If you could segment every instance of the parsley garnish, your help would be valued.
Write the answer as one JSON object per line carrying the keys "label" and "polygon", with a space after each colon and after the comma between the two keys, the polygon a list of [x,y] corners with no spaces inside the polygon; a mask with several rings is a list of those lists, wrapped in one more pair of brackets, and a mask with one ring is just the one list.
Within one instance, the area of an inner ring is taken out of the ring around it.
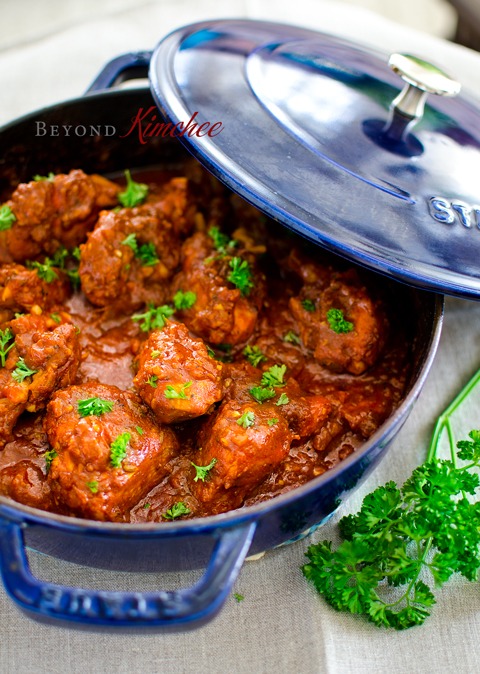
{"label": "parsley garnish", "polygon": [[53,172],[49,172],[48,175],[44,176],[38,174],[34,175],[33,180],[34,181],[38,182],[42,181],[46,181],[53,182],[55,175]]}
{"label": "parsley garnish", "polygon": [[300,346],[301,342],[300,338],[294,331],[290,330],[284,335],[283,339],[285,342],[295,344]]}
{"label": "parsley garnish", "polygon": [[143,429],[139,426],[136,426],[135,429],[140,436],[142,436],[144,433]]}
{"label": "parsley garnish", "polygon": [[279,397],[278,401],[275,403],[277,407],[278,406],[282,406],[288,404],[290,401],[288,397],[285,393],[282,393]]}
{"label": "parsley garnish", "polygon": [[173,520],[177,518],[190,513],[190,509],[181,501],[176,503],[168,510],[162,515],[163,518],[169,520]]}
{"label": "parsley garnish", "polygon": [[278,423],[279,419],[277,418],[271,418],[267,420],[267,425],[271,427],[272,426]]}
{"label": "parsley garnish", "polygon": [[131,434],[128,432],[124,432],[116,437],[114,441],[110,444],[110,462],[113,467],[117,468],[121,467],[122,462],[127,455],[126,449],[129,442],[131,438]]}
{"label": "parsley garnish", "polygon": [[38,277],[48,283],[50,283],[59,278],[56,272],[53,268],[53,261],[47,257],[43,263],[35,261],[27,261],[26,266],[32,269],[36,269]]}
{"label": "parsley garnish", "polygon": [[245,429],[246,429],[254,425],[255,421],[255,414],[251,411],[246,411],[237,419],[236,423]]}
{"label": "parsley garnish", "polygon": [[62,319],[61,320],[61,316],[57,313],[53,313],[51,314],[50,315],[51,319],[57,324],[60,324]]}
{"label": "parsley garnish", "polygon": [[262,362],[267,360],[267,357],[263,353],[258,346],[251,346],[249,345],[244,348],[243,353],[247,359],[250,363],[252,365],[256,367]]}
{"label": "parsley garnish", "polygon": [[145,243],[139,246],[136,237],[136,233],[130,233],[121,243],[122,245],[126,245],[132,249],[136,258],[140,260],[143,266],[152,266],[158,263],[159,260],[155,246],[152,242]]}
{"label": "parsley garnish", "polygon": [[238,593],[234,593],[233,596],[235,600],[239,603],[244,600],[244,595]]}
{"label": "parsley garnish", "polygon": [[306,299],[301,302],[302,306],[306,311],[310,312],[314,312],[316,308],[314,302],[310,299]]}
{"label": "parsley garnish", "polygon": [[10,229],[16,220],[16,216],[8,205],[5,204],[0,207],[0,231],[4,231]]}
{"label": "parsley garnish", "polygon": [[192,385],[192,381],[190,381],[180,386],[182,387],[177,391],[172,385],[167,385],[164,391],[165,397],[169,399],[187,399],[186,390],[188,388]]}
{"label": "parsley garnish", "polygon": [[257,386],[249,389],[250,394],[257,402],[261,403],[272,398],[276,395],[274,388],[265,388],[261,386]]}
{"label": "parsley garnish", "polygon": [[248,295],[254,286],[251,270],[249,264],[246,260],[243,260],[239,257],[233,257],[229,263],[231,270],[226,278],[229,281],[239,289],[244,296]]}
{"label": "parsley garnish", "polygon": [[130,171],[128,169],[124,171],[127,182],[126,190],[118,194],[118,199],[124,208],[125,207],[131,208],[140,204],[145,200],[148,194],[148,185],[135,182],[131,177]]}
{"label": "parsley garnish", "polygon": [[213,458],[210,463],[206,466],[199,466],[191,462],[191,465],[196,469],[196,474],[194,478],[194,482],[201,480],[203,483],[209,475],[209,473],[217,462],[217,458]]}
{"label": "parsley garnish", "polygon": [[77,409],[80,416],[85,417],[93,415],[96,416],[100,416],[105,413],[112,411],[115,402],[96,397],[88,399],[79,400],[77,404]]}
{"label": "parsley garnish", "polygon": [[[4,331],[0,330],[0,356],[1,366],[5,368],[5,363],[7,354],[13,347],[15,343],[14,340],[14,336],[10,328],[7,327]],[[10,340],[13,340],[11,344],[9,344]]]}
{"label": "parsley garnish", "polygon": [[[436,600],[428,583],[428,574],[436,586],[442,585],[455,573],[459,573],[469,580],[477,580],[480,566],[480,501],[471,502],[480,487],[479,473],[472,470],[480,468],[480,430],[472,430],[468,439],[455,444],[450,417],[480,381],[479,370],[439,418],[435,426],[426,461],[415,469],[400,489],[392,480],[366,496],[358,513],[341,518],[339,525],[344,540],[335,551],[328,540],[309,547],[307,554],[309,563],[302,567],[303,573],[332,606],[338,610],[362,614],[377,625],[403,629],[423,623]],[[445,431],[449,440],[451,460],[437,459],[439,441]],[[400,589],[392,596],[391,587]]]}
{"label": "parsley garnish", "polygon": [[262,376],[261,383],[263,386],[272,387],[281,387],[285,386],[284,376],[286,372],[286,365],[274,365],[264,372]]}
{"label": "parsley garnish", "polygon": [[154,388],[157,388],[158,375],[151,375],[147,381],[147,385],[148,384]]}
{"label": "parsley garnish", "polygon": [[326,315],[328,323],[330,327],[335,333],[339,334],[344,333],[348,333],[352,331],[354,327],[353,323],[346,320],[344,316],[343,311],[339,309],[332,308],[328,310]]}
{"label": "parsley garnish", "polygon": [[46,451],[44,455],[45,461],[45,470],[48,475],[51,465],[53,461],[58,455],[54,448]]}
{"label": "parsley garnish", "polygon": [[25,378],[32,376],[39,371],[29,368],[25,361],[23,357],[20,357],[16,363],[16,367],[12,373],[12,378],[19,383],[23,382]]}
{"label": "parsley garnish", "polygon": [[237,245],[236,241],[231,239],[225,234],[221,232],[217,226],[213,226],[208,230],[208,234],[211,238],[213,242],[214,247],[218,250],[221,255],[226,255],[228,248],[233,248]]}
{"label": "parsley garnish", "polygon": [[189,309],[195,304],[197,297],[196,293],[192,291],[186,291],[178,290],[175,294],[173,298],[173,302],[176,309],[180,310]]}
{"label": "parsley garnish", "polygon": [[99,485],[98,481],[94,480],[91,481],[87,482],[86,481],[85,485],[93,494],[97,494]]}
{"label": "parsley garnish", "polygon": [[166,304],[155,308],[153,304],[148,304],[148,308],[147,311],[141,314],[136,314],[131,317],[133,321],[143,322],[139,323],[140,330],[147,332],[151,330],[163,328],[166,323],[166,319],[174,314],[174,309]]}

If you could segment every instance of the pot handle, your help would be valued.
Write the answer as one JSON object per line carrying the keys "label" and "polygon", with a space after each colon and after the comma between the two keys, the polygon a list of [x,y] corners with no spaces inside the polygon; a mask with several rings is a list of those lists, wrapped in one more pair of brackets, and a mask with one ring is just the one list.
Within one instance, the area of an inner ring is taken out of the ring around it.
{"label": "pot handle", "polygon": [[122,54],[108,62],[88,88],[86,94],[112,88],[116,85],[127,80],[144,78],[148,78],[148,70],[152,54],[152,51],[141,51]]}
{"label": "pot handle", "polygon": [[150,592],[123,592],[90,590],[58,585],[39,580],[32,575],[26,554],[22,526],[16,522],[0,523],[0,569],[6,590],[12,599],[24,610],[41,619],[66,621],[94,625],[117,627],[163,627],[189,624],[196,626],[212,618],[221,607],[230,593],[247,554],[257,525],[256,521],[249,521],[231,529],[215,531],[213,535],[218,537],[204,575],[192,586],[181,590]]}

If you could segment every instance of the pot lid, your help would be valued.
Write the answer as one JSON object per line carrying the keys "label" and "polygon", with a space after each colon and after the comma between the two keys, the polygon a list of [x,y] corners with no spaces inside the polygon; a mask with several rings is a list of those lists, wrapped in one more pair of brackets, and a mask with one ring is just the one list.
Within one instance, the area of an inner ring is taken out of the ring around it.
{"label": "pot lid", "polygon": [[194,155],[226,185],[273,218],[316,243],[358,263],[411,284],[449,294],[480,299],[480,107],[465,95],[455,96],[461,87],[435,66],[408,55],[385,55],[328,35],[286,25],[248,20],[223,20],[193,24],[173,32],[159,43],[150,62],[150,80],[153,94],[162,113],[176,125],[176,133]]}

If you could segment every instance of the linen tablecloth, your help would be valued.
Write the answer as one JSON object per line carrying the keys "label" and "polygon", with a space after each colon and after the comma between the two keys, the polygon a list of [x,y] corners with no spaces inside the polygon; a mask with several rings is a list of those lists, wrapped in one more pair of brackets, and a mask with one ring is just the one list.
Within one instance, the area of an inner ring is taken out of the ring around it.
{"label": "linen tablecloth", "polygon": [[[446,300],[445,325],[433,369],[415,408],[382,464],[333,520],[309,539],[267,553],[261,560],[245,563],[234,589],[245,598],[238,603],[232,595],[215,620],[199,630],[173,634],[84,632],[64,627],[41,625],[20,613],[0,586],[0,673],[92,674],[98,672],[184,674],[316,674],[448,672],[470,674],[479,670],[477,651],[480,638],[480,595],[478,585],[457,578],[437,594],[438,603],[424,626],[399,633],[374,627],[361,618],[339,613],[328,607],[300,574],[307,545],[325,538],[335,538],[337,517],[356,510],[365,494],[392,478],[400,484],[426,455],[426,449],[435,418],[480,365],[480,304],[451,298]],[[228,2],[178,0],[137,4],[134,10],[125,3],[104,3],[105,18],[83,19],[72,27],[52,20],[52,30],[0,52],[0,124],[39,107],[81,94],[106,61],[124,51],[151,48],[170,30],[192,21],[221,16],[246,16],[295,23],[357,40],[386,51],[409,51],[438,63],[457,76],[471,93],[480,94],[480,55],[437,38],[392,23],[368,11],[334,2]],[[169,574],[168,578],[154,574],[120,574],[72,565],[32,552],[31,565],[35,574],[54,582],[106,589],[151,589],[186,586],[193,582],[193,573]],[[464,433],[480,425],[477,404],[471,404],[458,421],[458,430]],[[25,3],[37,12],[48,3]],[[8,17],[7,7],[2,4],[0,16]],[[8,22],[0,21],[1,30],[8,31]]]}

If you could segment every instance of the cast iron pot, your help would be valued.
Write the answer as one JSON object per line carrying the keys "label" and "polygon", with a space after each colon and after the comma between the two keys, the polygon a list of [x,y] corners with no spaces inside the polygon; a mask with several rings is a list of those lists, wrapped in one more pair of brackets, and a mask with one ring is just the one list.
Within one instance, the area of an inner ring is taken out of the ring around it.
{"label": "cast iron pot", "polygon": [[[158,524],[117,524],[82,520],[36,510],[0,496],[0,566],[5,588],[13,600],[31,616],[48,622],[60,620],[94,626],[176,628],[199,625],[213,617],[226,599],[246,557],[300,538],[325,522],[387,452],[387,447],[406,419],[423,385],[433,361],[441,331],[443,304],[441,296],[392,282],[396,293],[411,305],[412,372],[403,401],[394,413],[361,448],[333,469],[304,485],[276,498],[252,507],[202,519]],[[178,166],[188,155],[176,139],[156,137],[143,144],[135,133],[128,133],[139,109],[148,110],[154,103],[148,88],[105,90],[116,81],[143,74],[150,54],[128,54],[107,65],[86,96],[44,109],[20,119],[0,129],[0,204],[17,182],[30,180],[33,175],[68,171],[73,168],[107,174],[130,168],[149,166]],[[205,567],[205,573],[193,587],[174,591],[142,592],[112,592],[66,587],[37,579],[30,572],[25,547],[87,566],[140,572]]]}

